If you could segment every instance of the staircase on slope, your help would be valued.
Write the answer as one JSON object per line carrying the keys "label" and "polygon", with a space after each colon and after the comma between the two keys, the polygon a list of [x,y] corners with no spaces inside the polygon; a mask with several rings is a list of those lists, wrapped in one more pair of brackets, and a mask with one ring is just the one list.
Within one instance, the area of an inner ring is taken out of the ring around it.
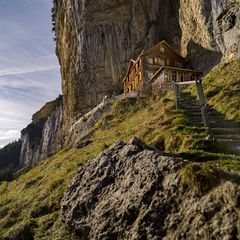
{"label": "staircase on slope", "polygon": [[[221,152],[240,155],[240,125],[238,122],[231,120],[227,120],[223,114],[217,111],[211,107],[208,107],[208,115],[213,139],[216,144],[218,150]],[[195,126],[202,127],[204,131],[204,125],[203,121],[199,102],[196,97],[193,96],[189,93],[185,92],[181,94],[180,105],[183,109],[185,113]]]}

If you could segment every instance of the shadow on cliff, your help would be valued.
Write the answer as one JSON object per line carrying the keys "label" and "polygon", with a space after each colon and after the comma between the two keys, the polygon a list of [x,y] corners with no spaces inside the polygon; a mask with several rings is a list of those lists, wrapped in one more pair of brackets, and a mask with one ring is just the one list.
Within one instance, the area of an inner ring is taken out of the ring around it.
{"label": "shadow on cliff", "polygon": [[204,74],[208,72],[214,67],[218,64],[220,63],[222,57],[222,53],[218,51],[215,51],[207,49],[196,43],[192,41],[191,40],[188,44],[187,49],[188,53],[186,57],[186,59],[187,65],[188,65],[194,68],[194,69],[202,71]]}
{"label": "shadow on cliff", "polygon": [[[155,35],[159,37],[156,39],[156,43],[162,40],[165,40],[172,45],[179,49],[181,44],[180,44],[182,36],[182,30],[181,30],[179,18],[180,18],[179,14],[180,4],[180,0],[164,0],[160,6],[159,13],[159,19],[161,19],[162,20],[156,24],[158,25],[156,28],[158,32],[159,33]],[[163,6],[168,6],[167,8],[161,7]]]}
{"label": "shadow on cliff", "polygon": [[[180,0],[152,0],[149,8],[149,3],[143,2],[145,1],[140,1],[140,8],[144,13],[145,20],[146,22],[145,33],[139,41],[135,41],[135,44],[133,53],[133,57],[136,59],[143,49],[147,50],[159,42],[163,40],[167,41],[168,43],[172,45],[179,50],[181,44],[180,44],[182,36],[182,31],[180,26],[179,19]],[[139,21],[135,16],[133,20],[138,22],[134,24],[139,27],[134,29],[129,29],[129,32],[133,32],[137,37],[140,28],[143,26],[139,26]]]}

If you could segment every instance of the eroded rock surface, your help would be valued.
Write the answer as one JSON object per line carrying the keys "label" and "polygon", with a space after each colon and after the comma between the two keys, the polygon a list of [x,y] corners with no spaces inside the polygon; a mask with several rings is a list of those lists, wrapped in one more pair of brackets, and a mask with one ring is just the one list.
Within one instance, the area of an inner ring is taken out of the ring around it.
{"label": "eroded rock surface", "polygon": [[240,187],[232,181],[226,180],[206,194],[189,191],[182,187],[179,170],[189,162],[179,158],[164,156],[153,150],[135,137],[127,144],[120,141],[95,158],[91,160],[81,167],[69,187],[62,201],[62,216],[66,224],[88,239],[144,239],[214,239],[236,239],[240,237],[240,212],[239,208],[240,202]]}

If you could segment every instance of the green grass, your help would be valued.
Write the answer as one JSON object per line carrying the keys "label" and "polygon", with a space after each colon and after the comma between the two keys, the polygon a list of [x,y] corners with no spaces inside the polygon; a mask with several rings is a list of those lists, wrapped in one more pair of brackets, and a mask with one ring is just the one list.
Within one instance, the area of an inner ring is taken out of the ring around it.
{"label": "green grass", "polygon": [[[144,140],[148,144],[168,152],[182,152],[191,149],[201,149],[205,147],[205,138],[207,137],[205,133],[191,124],[181,111],[175,111],[174,98],[172,94],[168,94],[167,96],[161,99],[148,99],[148,98],[136,100],[137,99],[127,99],[116,103],[112,112],[106,115],[94,130],[94,134],[91,136],[93,140],[100,141],[107,145],[111,145],[112,143],[120,138],[126,141],[135,136]],[[104,125],[104,131],[102,128]]]}
{"label": "green grass", "polygon": [[4,194],[7,188],[8,184],[6,181],[2,181],[4,182],[0,182],[0,195]]}
{"label": "green grass", "polygon": [[[22,234],[26,234],[40,240],[61,239],[75,240],[80,238],[67,230],[61,220],[59,211],[61,199],[69,183],[81,165],[101,152],[108,146],[112,145],[116,141],[120,139],[126,142],[135,136],[143,140],[148,144],[160,150],[177,154],[191,160],[205,162],[205,164],[196,163],[187,165],[182,172],[184,186],[191,188],[195,188],[202,192],[210,190],[211,186],[207,187],[208,181],[217,180],[213,164],[227,169],[240,170],[240,158],[221,154],[208,153],[209,145],[206,139],[207,135],[200,129],[192,125],[188,118],[180,111],[175,110],[173,93],[169,93],[167,96],[155,99],[150,98],[132,99],[127,99],[115,102],[112,112],[106,114],[90,133],[83,140],[90,139],[92,142],[86,147],[79,149],[66,149],[47,159],[31,170],[25,169],[19,172],[15,175],[17,179],[11,183],[6,193],[6,188],[1,184],[0,189],[4,189],[4,194],[0,194],[0,240],[3,236],[15,239],[21,239]],[[209,96],[210,88],[206,90],[212,104],[223,111],[230,118],[238,119],[238,114],[233,113],[233,108],[224,109],[217,102],[221,95],[221,89],[214,95],[212,92]],[[207,78],[216,83],[213,76],[217,77],[221,72],[214,72],[220,70],[215,70],[204,79],[204,86]],[[231,66],[227,65],[222,67],[224,72],[228,73]],[[223,106],[229,100],[229,97],[220,99]],[[218,84],[228,85],[222,79]],[[239,62],[234,62],[233,65],[238,66]],[[237,89],[236,85],[232,85]]]}
{"label": "green grass", "polygon": [[[218,67],[206,75],[203,79],[203,85],[205,94],[209,105],[213,107],[220,112],[226,115],[227,119],[232,119],[240,122],[240,60],[237,60],[230,63],[218,66]],[[196,91],[195,87],[191,87],[191,92],[196,96]]]}
{"label": "green grass", "polygon": [[183,189],[184,188],[194,190],[201,193],[205,193],[210,190],[217,184],[219,183],[220,179],[217,169],[210,165],[205,163],[190,163],[183,167],[180,172],[182,181],[181,181]]}
{"label": "green grass", "polygon": [[[146,98],[140,99],[127,99],[116,102],[111,113],[108,113],[96,126],[87,137],[91,139],[92,143],[81,149],[73,149],[61,151],[29,171],[22,171],[23,174],[11,183],[7,193],[0,195],[0,236],[10,236],[15,239],[20,239],[21,234],[34,234],[35,239],[61,239],[60,236],[69,235],[59,219],[60,202],[67,187],[70,181],[76,173],[79,167],[88,160],[94,157],[116,141],[120,139],[128,141],[134,136],[138,137],[161,150],[179,152],[194,148],[200,147],[200,139],[206,138],[205,133],[196,133],[195,128],[190,124],[181,111],[176,111],[174,105],[173,96],[170,94],[164,98],[155,100]],[[72,236],[67,239],[76,238]]]}

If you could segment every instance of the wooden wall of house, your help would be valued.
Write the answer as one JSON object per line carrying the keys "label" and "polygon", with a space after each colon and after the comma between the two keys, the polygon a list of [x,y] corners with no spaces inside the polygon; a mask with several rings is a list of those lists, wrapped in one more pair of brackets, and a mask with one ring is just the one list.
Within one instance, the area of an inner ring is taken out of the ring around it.
{"label": "wooden wall of house", "polygon": [[[167,89],[173,85],[173,82],[181,82],[185,81],[196,80],[198,77],[194,71],[189,70],[187,71],[183,69],[178,70],[185,67],[185,60],[178,53],[165,43],[159,43],[147,51],[142,55],[140,57],[136,62],[132,61],[132,64],[128,74],[124,81],[124,92],[126,93],[134,91],[138,91],[144,89],[148,84],[148,82],[161,67],[168,67],[179,68],[175,69],[164,68],[162,73],[164,76],[166,87]],[[159,81],[155,83],[156,88],[160,88],[159,83],[160,85],[160,78]]]}
{"label": "wooden wall of house", "polygon": [[181,82],[197,80],[199,79],[201,75],[199,72],[188,70],[183,69],[165,68],[151,80],[152,90],[152,94],[155,95],[159,94],[160,92],[164,92],[165,90],[172,89],[175,82]]}
{"label": "wooden wall of house", "polygon": [[139,88],[142,84],[142,79],[143,79],[142,75],[142,71],[143,67],[142,66],[142,62],[140,58],[138,61],[131,66],[129,73],[126,77],[124,81],[124,92],[126,93],[134,91],[138,91]]}
{"label": "wooden wall of house", "polygon": [[161,45],[157,45],[152,48],[145,53],[142,58],[144,63],[144,69],[145,73],[143,74],[146,81],[150,79],[159,69],[162,66],[169,66],[183,68],[184,66],[184,59],[171,50],[168,46],[167,46],[163,44]]}

